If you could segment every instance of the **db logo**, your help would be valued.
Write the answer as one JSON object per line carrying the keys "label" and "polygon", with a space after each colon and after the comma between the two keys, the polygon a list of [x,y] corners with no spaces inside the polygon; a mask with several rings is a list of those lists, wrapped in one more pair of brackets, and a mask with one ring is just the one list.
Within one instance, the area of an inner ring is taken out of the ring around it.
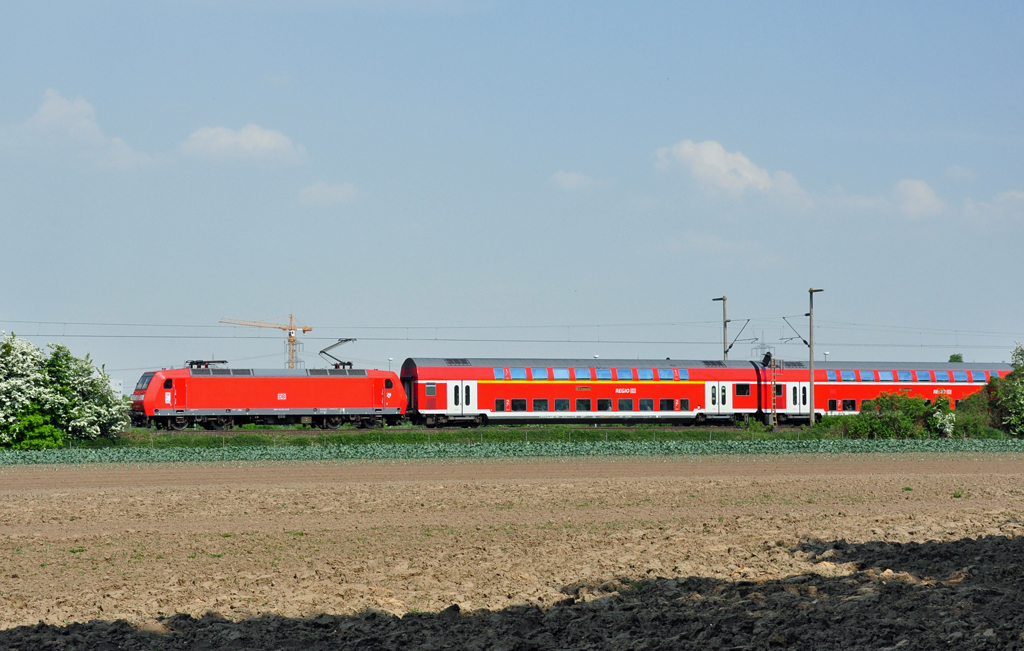
{"label": "db logo", "polygon": [[386,392],[386,397],[389,398],[390,398],[392,394],[389,391],[387,394]]}
{"label": "db logo", "polygon": [[287,394],[285,393],[278,393],[277,395],[277,399],[280,400],[286,400],[287,398]]}

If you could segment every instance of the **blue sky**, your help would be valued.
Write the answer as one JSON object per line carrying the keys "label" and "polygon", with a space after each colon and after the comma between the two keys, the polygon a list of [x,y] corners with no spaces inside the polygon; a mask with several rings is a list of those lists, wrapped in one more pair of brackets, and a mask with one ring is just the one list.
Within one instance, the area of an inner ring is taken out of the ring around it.
{"label": "blue sky", "polygon": [[[1024,8],[1020,3],[722,3],[707,7],[678,3],[324,2],[6,3],[0,10],[0,232],[4,254],[0,325],[41,343],[62,341],[133,380],[137,370],[215,354],[245,365],[281,365],[277,333],[215,326],[220,317],[259,319],[292,312],[315,329],[307,337],[307,360],[334,337],[356,336],[347,354],[367,366],[418,355],[581,355],[713,358],[720,356],[719,295],[728,294],[733,333],[750,317],[748,330],[792,359],[807,356],[801,345],[786,341],[785,314],[804,333],[808,286],[825,287],[816,300],[817,335],[835,359],[945,360],[952,351],[978,361],[1006,360],[1015,338],[1024,339],[1019,260],[1024,234]],[[740,342],[732,356],[748,357],[753,343]]]}

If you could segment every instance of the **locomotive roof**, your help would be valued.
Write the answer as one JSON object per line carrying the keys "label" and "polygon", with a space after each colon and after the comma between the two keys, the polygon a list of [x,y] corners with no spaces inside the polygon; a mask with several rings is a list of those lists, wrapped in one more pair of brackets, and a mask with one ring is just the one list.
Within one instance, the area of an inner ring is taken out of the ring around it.
{"label": "locomotive roof", "polygon": [[367,377],[367,370],[363,369],[249,369],[227,368],[202,368],[198,369],[182,369],[189,370],[191,376],[232,376],[255,377],[306,377],[310,376],[317,377],[327,376],[338,377]]}
{"label": "locomotive roof", "polygon": [[[409,358],[403,363],[402,370],[420,367],[531,367],[678,368],[696,369],[705,368],[751,369],[751,360],[682,360],[662,359],[560,358]],[[986,370],[1012,371],[1014,367],[1004,363],[915,362],[864,361],[860,362],[836,361],[823,362],[815,360],[815,370],[883,369],[888,370]],[[780,360],[790,369],[807,368],[808,360]]]}

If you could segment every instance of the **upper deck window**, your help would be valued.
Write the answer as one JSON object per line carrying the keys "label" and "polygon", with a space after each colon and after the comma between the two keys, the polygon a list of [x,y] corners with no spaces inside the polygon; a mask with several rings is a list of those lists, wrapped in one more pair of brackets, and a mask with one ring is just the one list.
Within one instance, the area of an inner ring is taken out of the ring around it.
{"label": "upper deck window", "polygon": [[596,374],[595,377],[598,380],[612,380],[612,373],[611,369],[603,368],[598,368],[594,370]]}
{"label": "upper deck window", "polygon": [[832,381],[832,382],[836,381],[836,374],[834,370],[826,370],[827,381]]}
{"label": "upper deck window", "polygon": [[633,380],[634,378],[632,369],[628,368],[617,368],[616,371],[616,376],[618,380]]}
{"label": "upper deck window", "polygon": [[526,380],[526,368],[509,368],[509,376],[511,380]]}
{"label": "upper deck window", "polygon": [[841,378],[843,382],[852,382],[856,381],[855,371],[851,370],[841,370],[840,372]]}
{"label": "upper deck window", "polygon": [[859,371],[860,377],[861,382],[868,382],[876,380],[874,376],[874,371],[862,370]]}
{"label": "upper deck window", "polygon": [[993,378],[997,379],[1000,377],[998,371],[990,371],[989,374],[990,379],[994,379]]}
{"label": "upper deck window", "polygon": [[504,368],[500,367],[494,367],[493,370],[495,380],[504,380],[505,376],[504,372]]}
{"label": "upper deck window", "polygon": [[681,381],[685,381],[689,379],[688,374],[688,369],[685,369],[682,368],[678,369],[679,376],[679,380]]}
{"label": "upper deck window", "polygon": [[547,368],[531,368],[532,378],[535,380],[548,380],[548,372]]}
{"label": "upper deck window", "polygon": [[897,377],[900,382],[912,382],[913,380],[911,371],[906,371],[900,370],[902,371],[897,371]]}
{"label": "upper deck window", "polygon": [[658,370],[658,380],[666,380],[670,381],[673,380],[673,374],[672,369],[660,368]]}
{"label": "upper deck window", "polygon": [[949,382],[950,380],[948,371],[935,371],[935,382]]}
{"label": "upper deck window", "polygon": [[566,368],[553,368],[552,371],[552,379],[557,380],[569,380],[569,370]]}
{"label": "upper deck window", "polygon": [[588,368],[575,368],[574,371],[575,378],[577,381],[584,380],[588,381],[591,380],[591,370]]}
{"label": "upper deck window", "polygon": [[953,371],[953,378],[955,382],[968,382],[968,376],[967,371]]}
{"label": "upper deck window", "polygon": [[890,382],[894,381],[893,375],[892,371],[879,370],[878,373],[878,380],[881,382]]}
{"label": "upper deck window", "polygon": [[973,382],[986,382],[985,372],[983,371],[972,371],[971,374]]}
{"label": "upper deck window", "polygon": [[654,373],[653,369],[637,369],[637,380],[654,380]]}
{"label": "upper deck window", "polygon": [[931,382],[931,371],[915,371],[917,378],[917,382]]}

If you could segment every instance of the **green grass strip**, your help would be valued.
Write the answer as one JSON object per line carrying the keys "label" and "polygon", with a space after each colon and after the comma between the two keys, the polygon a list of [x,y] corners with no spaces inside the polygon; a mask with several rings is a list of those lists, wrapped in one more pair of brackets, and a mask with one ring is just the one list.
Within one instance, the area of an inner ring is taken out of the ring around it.
{"label": "green grass strip", "polygon": [[90,449],[64,449],[40,451],[0,451],[0,466],[53,464],[220,463],[283,461],[311,462],[347,460],[405,460],[484,459],[554,457],[655,457],[721,455],[835,454],[974,453],[1024,453],[1024,440],[1012,439],[866,440],[819,439],[815,440],[717,441],[639,441],[521,442],[461,444],[440,443],[426,444],[339,444],[295,446],[237,446],[202,448],[165,448],[121,447]]}

